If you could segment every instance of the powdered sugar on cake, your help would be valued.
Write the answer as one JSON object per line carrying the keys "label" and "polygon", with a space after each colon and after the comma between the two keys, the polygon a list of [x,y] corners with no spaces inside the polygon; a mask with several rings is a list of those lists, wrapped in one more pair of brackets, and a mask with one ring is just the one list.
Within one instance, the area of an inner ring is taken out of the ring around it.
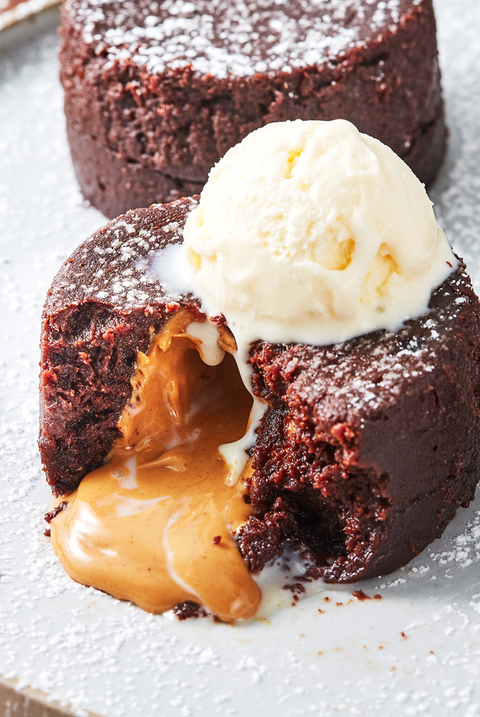
{"label": "powdered sugar on cake", "polygon": [[[127,215],[111,222],[104,233],[104,241],[97,243],[92,252],[87,243],[78,250],[84,259],[81,271],[65,271],[50,298],[53,303],[60,292],[72,303],[79,303],[83,301],[96,301],[107,304],[121,304],[124,310],[128,311],[156,301],[166,303],[187,297],[188,292],[184,292],[179,298],[178,292],[169,292],[169,288],[159,284],[157,275],[152,267],[155,256],[175,237],[177,241],[182,241],[182,226],[176,221],[166,223],[158,232],[146,226],[138,230],[138,216],[133,210]],[[196,200],[189,198],[168,205],[173,208],[178,205],[180,214],[179,219],[184,218],[186,206],[189,210],[197,204]],[[160,204],[157,211],[162,211]]]}
{"label": "powdered sugar on cake", "polygon": [[194,73],[201,75],[210,74],[220,79],[232,75],[247,77],[257,73],[288,72],[296,68],[321,64],[394,30],[407,6],[418,5],[420,0],[407,3],[403,0],[372,1],[362,4],[349,0],[306,0],[292,8],[286,0],[261,0],[252,4],[236,0],[229,2],[223,0],[195,3],[182,0],[167,0],[163,3],[101,0],[70,0],[67,7],[82,28],[84,41],[96,45],[96,54],[107,52],[108,61],[143,65],[151,73],[162,73],[191,67]]}

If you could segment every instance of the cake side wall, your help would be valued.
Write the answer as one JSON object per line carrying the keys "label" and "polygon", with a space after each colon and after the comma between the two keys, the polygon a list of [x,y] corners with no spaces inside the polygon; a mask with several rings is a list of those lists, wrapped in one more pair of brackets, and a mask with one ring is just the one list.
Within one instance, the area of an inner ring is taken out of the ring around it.
{"label": "cake side wall", "polygon": [[366,577],[389,572],[398,566],[398,558],[402,553],[404,562],[418,554],[435,538],[440,537],[460,506],[467,507],[474,496],[476,487],[480,479],[480,347],[479,302],[468,283],[459,283],[454,289],[455,301],[464,300],[449,337],[436,356],[436,369],[423,384],[418,402],[413,395],[406,404],[403,415],[394,417],[398,438],[393,442],[393,450],[375,436],[375,426],[366,434],[363,460],[372,462],[374,454],[394,479],[389,488],[394,509],[389,516],[388,536],[381,553],[369,566]]}
{"label": "cake side wall", "polygon": [[67,132],[75,173],[85,199],[100,210],[107,217],[115,217],[128,209],[147,207],[160,200],[169,202],[181,197],[199,194],[204,184],[176,179],[131,160],[126,164],[121,155],[107,148],[97,140],[91,139],[89,135],[80,133],[72,123],[67,123]]}

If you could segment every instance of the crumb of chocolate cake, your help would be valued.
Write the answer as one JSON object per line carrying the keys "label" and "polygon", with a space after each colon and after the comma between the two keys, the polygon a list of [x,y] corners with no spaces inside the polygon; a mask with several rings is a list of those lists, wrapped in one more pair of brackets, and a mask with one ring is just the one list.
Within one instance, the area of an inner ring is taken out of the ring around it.
{"label": "crumb of chocolate cake", "polygon": [[360,601],[371,600],[381,600],[382,596],[379,594],[375,594],[374,596],[370,596],[367,594],[362,590],[357,590],[352,592],[352,597],[353,597]]}
{"label": "crumb of chocolate cake", "polygon": [[57,505],[54,509],[50,511],[45,514],[44,518],[47,523],[51,523],[52,520],[61,512],[66,509],[67,505],[68,505],[67,501],[61,501],[58,506]]}
{"label": "crumb of chocolate cake", "polygon": [[194,618],[196,619],[208,616],[208,613],[199,605],[193,602],[187,601],[182,603],[178,603],[173,609],[173,612],[177,619],[181,621]]}
{"label": "crumb of chocolate cake", "polygon": [[297,600],[299,599],[298,596],[305,593],[305,586],[300,582],[294,582],[296,583],[289,584],[285,584],[283,587],[284,590],[288,590],[291,591],[294,599]]}
{"label": "crumb of chocolate cake", "polygon": [[355,597],[357,600],[362,601],[368,600],[370,599],[368,595],[362,590],[357,590],[352,592],[352,597]]}

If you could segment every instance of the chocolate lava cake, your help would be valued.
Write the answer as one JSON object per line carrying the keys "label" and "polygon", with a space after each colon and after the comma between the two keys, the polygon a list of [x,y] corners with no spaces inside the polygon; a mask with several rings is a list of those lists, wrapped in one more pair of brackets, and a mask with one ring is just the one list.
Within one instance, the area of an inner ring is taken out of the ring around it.
{"label": "chocolate lava cake", "polygon": [[231,147],[256,128],[272,122],[296,119],[348,119],[363,132],[379,139],[392,148],[427,185],[434,178],[443,157],[446,133],[444,122],[432,0],[292,0],[288,3],[260,0],[246,5],[238,0],[155,1],[149,0],[64,0],[62,15],[60,58],[68,136],[76,172],[84,197],[110,218],[130,209],[199,193],[213,164]]}
{"label": "chocolate lava cake", "polygon": [[[269,404],[252,449],[253,474],[249,482],[249,498],[256,513],[237,535],[239,547],[252,573],[260,571],[268,561],[281,554],[287,542],[304,548],[313,564],[308,575],[329,581],[348,582],[390,572],[408,562],[444,530],[459,506],[466,506],[473,497],[479,476],[480,426],[480,345],[479,304],[462,263],[431,296],[428,314],[407,322],[398,333],[379,331],[331,346],[254,343],[250,352],[254,393]],[[42,336],[40,449],[48,481],[57,496],[72,491],[86,474],[102,464],[119,433],[117,421],[132,392],[130,383],[138,351],[146,351],[153,337],[179,307],[187,307],[194,317],[202,317],[199,301],[190,294],[172,297],[151,269],[155,256],[170,244],[181,242],[184,222],[196,199],[185,199],[128,213],[99,230],[66,261],[53,282],[44,307]]]}

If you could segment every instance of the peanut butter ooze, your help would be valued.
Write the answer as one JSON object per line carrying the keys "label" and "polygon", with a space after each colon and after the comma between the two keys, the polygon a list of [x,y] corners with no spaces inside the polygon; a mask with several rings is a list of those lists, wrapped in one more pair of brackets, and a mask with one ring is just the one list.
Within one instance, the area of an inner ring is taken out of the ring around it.
{"label": "peanut butter ooze", "polygon": [[119,421],[122,437],[114,446],[106,465],[85,476],[76,492],[66,498],[68,505],[50,524],[53,546],[68,574],[77,581],[100,589],[118,598],[130,600],[149,612],[160,613],[183,601],[192,601],[204,606],[220,619],[228,622],[252,616],[258,608],[261,596],[260,590],[249,574],[231,535],[247,519],[251,509],[243,500],[242,481],[232,487],[225,483],[230,468],[217,450],[220,445],[238,440],[245,434],[253,400],[241,381],[233,357],[227,353],[219,366],[207,366],[201,359],[195,340],[184,331],[193,318],[185,309],[175,315],[153,342],[147,354],[138,353],[136,370],[132,378],[132,396]]}

